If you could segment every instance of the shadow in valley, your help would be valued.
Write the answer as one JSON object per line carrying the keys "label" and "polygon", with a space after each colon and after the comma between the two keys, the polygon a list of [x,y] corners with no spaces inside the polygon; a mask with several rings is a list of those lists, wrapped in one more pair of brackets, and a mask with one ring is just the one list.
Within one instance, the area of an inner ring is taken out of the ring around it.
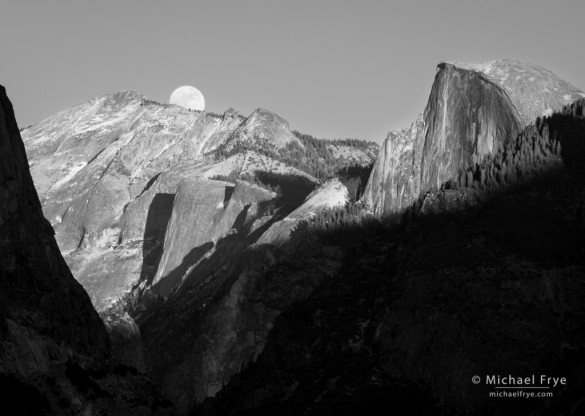
{"label": "shadow in valley", "polygon": [[258,181],[272,189],[276,190],[279,195],[279,200],[283,206],[292,208],[291,211],[298,207],[315,188],[315,183],[303,176],[288,174],[283,174],[275,172],[259,171],[255,173],[255,175]]}
{"label": "shadow in valley", "polygon": [[178,287],[181,283],[182,278],[189,272],[189,268],[194,267],[201,258],[214,246],[213,242],[208,242],[192,249],[183,259],[180,265],[174,269],[160,280],[157,284],[153,286],[155,293],[167,293],[172,292],[174,288]]}
{"label": "shadow in valley", "polygon": [[[299,415],[387,414],[389,410],[401,414],[542,415],[560,413],[577,416],[584,412],[585,371],[584,306],[585,288],[585,183],[581,168],[583,160],[572,156],[583,151],[584,118],[553,119],[548,124],[551,136],[561,135],[564,168],[534,169],[539,142],[528,133],[510,158],[519,161],[514,168],[521,182],[500,184],[487,165],[468,186],[457,191],[490,195],[476,205],[456,212],[432,211],[421,216],[425,197],[390,227],[372,221],[365,232],[362,224],[342,215],[317,230],[313,221],[297,227],[290,241],[304,241],[293,248],[249,247],[277,218],[251,233],[250,223],[239,219],[237,231],[218,241],[213,254],[199,263],[180,289],[157,312],[140,321],[146,348],[156,358],[157,376],[206,351],[190,350],[210,326],[224,326],[224,322],[203,323],[210,310],[229,294],[244,271],[255,270],[255,275],[236,299],[241,322],[253,323],[254,334],[268,332],[265,340],[258,334],[259,355],[249,354],[249,361],[221,363],[227,367],[246,367],[192,413],[199,415]],[[475,375],[495,374],[525,376],[531,374],[553,374],[573,380],[568,387],[556,390],[553,400],[489,399],[489,386],[470,383]],[[236,338],[248,334],[248,327],[242,327]],[[267,321],[268,311],[278,318]]]}
{"label": "shadow in valley", "polygon": [[[194,273],[192,269],[197,269],[198,263],[215,245],[213,241],[208,241],[190,250],[188,254],[182,259],[181,264],[166,275],[153,287],[155,293],[171,293],[174,289],[184,285],[181,281]],[[246,205],[242,211],[240,212],[231,228],[237,230],[243,223],[250,205]],[[223,207],[227,207],[234,192],[235,186],[225,186],[224,191]],[[161,243],[159,250],[156,266],[153,273],[156,273],[162,254],[164,239],[164,233],[163,231]],[[153,274],[150,279],[149,284],[152,282]]]}
{"label": "shadow in valley", "polygon": [[348,190],[348,195],[350,202],[358,201],[362,196],[373,168],[373,163],[368,165],[349,165],[337,171],[337,175]]}
{"label": "shadow in valley", "polygon": [[[242,256],[246,256],[246,250],[272,225],[286,215],[280,211],[273,218],[251,232],[252,221],[247,217],[251,204],[247,204],[237,216],[232,224],[231,231],[214,243],[209,242],[192,250],[183,260],[180,266],[173,270],[165,280],[176,275],[174,282],[176,287],[180,277],[185,276],[183,283],[171,297],[169,301],[188,292],[193,292],[194,288],[201,289],[202,285],[211,283],[210,287],[214,287],[218,280],[223,282],[223,277],[234,274],[235,261]],[[261,201],[258,205],[258,213],[255,217],[260,217],[273,208],[274,201]],[[204,254],[213,249],[212,254],[203,259]],[[188,268],[192,269],[187,275]],[[209,294],[209,289],[204,292]],[[222,296],[225,291],[220,291]]]}
{"label": "shadow in valley", "polygon": [[[585,412],[585,329],[585,307],[581,300],[585,295],[585,179],[582,168],[585,159],[584,118],[550,121],[551,134],[561,134],[564,168],[520,169],[523,181],[494,191],[477,206],[454,212],[435,211],[421,216],[422,200],[416,214],[409,211],[387,228],[370,222],[368,232],[355,222],[340,223],[316,230],[320,241],[343,249],[343,264],[333,275],[317,285],[307,297],[288,305],[284,297],[280,316],[275,320],[262,353],[212,398],[206,399],[193,415],[313,415],[396,414],[547,415],[579,415]],[[489,398],[495,387],[470,383],[475,374],[483,377],[490,374],[510,375],[553,374],[574,381],[568,386],[554,390],[554,399]],[[266,272],[266,277],[278,275],[282,282],[292,281],[300,273],[311,275],[315,264],[330,262],[326,248],[308,243],[292,263]],[[311,234],[311,223],[296,231]],[[254,294],[259,300],[268,294],[260,292]]]}
{"label": "shadow in valley", "polygon": [[[210,242],[193,249],[183,260],[180,266],[171,272],[171,278],[177,281],[185,277],[179,288],[170,294],[165,301],[152,302],[151,297],[146,298],[133,312],[133,317],[140,327],[146,356],[152,355],[149,365],[149,372],[154,378],[159,380],[171,369],[188,357],[201,334],[201,326],[208,309],[208,305],[212,305],[228,293],[242,270],[241,260],[250,258],[250,246],[275,222],[279,220],[283,214],[274,207],[274,200],[258,202],[256,215],[252,219],[278,211],[270,220],[251,230],[253,222],[248,216],[251,205],[247,203],[234,220],[230,232],[215,243]],[[159,355],[159,350],[164,350],[165,354]],[[182,334],[179,339],[174,334]]]}
{"label": "shadow in valley", "polygon": [[[425,215],[365,233],[356,224],[320,232],[321,240],[345,249],[341,268],[306,297],[283,308],[269,335],[264,351],[214,397],[206,400],[193,415],[321,415],[388,414],[389,409],[398,414],[543,414],[553,408],[574,416],[583,410],[585,370],[584,309],[581,299],[585,294],[585,223],[578,213],[585,201],[585,182],[574,176],[568,180],[566,171],[553,171],[507,190],[480,207],[455,213]],[[489,370],[497,374],[556,374],[574,381],[570,387],[556,391],[554,402],[490,399],[488,386],[474,386],[470,381],[474,374],[491,374]],[[310,275],[315,263],[331,261],[316,245],[287,266],[267,272],[267,276],[278,274],[283,282],[300,273]],[[258,299],[268,295],[256,292]]]}

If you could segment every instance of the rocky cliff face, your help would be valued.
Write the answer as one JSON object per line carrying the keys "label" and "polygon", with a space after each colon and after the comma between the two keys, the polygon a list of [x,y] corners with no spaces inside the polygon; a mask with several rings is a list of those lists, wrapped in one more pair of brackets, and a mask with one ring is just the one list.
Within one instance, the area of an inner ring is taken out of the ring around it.
{"label": "rocky cliff face", "polygon": [[409,206],[413,199],[420,191],[420,161],[422,153],[421,142],[417,140],[424,127],[422,114],[410,128],[389,133],[382,147],[374,165],[363,196],[366,206],[371,208],[377,216],[401,211]]}
{"label": "rocky cliff face", "polygon": [[[252,175],[271,169],[277,162],[248,150],[245,155],[236,154],[225,160],[216,160],[209,154],[221,145],[233,145],[243,140],[269,141],[277,148],[294,139],[284,119],[266,110],[257,110],[247,119],[232,112],[221,116],[189,111],[176,106],[161,105],[147,100],[133,92],[121,92],[100,97],[60,113],[24,130],[22,134],[30,156],[30,166],[40,194],[45,214],[55,228],[57,241],[76,278],[86,287],[97,309],[101,312],[112,306],[139,285],[155,283],[162,288],[160,280],[183,261],[184,250],[175,250],[175,244],[183,245],[187,252],[228,232],[232,226],[227,218],[212,230],[206,229],[229,200],[225,184],[195,179],[221,175],[225,176]],[[218,189],[218,199],[209,207],[204,203],[189,208],[191,215],[198,217],[199,232],[185,229],[182,219],[189,215],[180,209],[198,197],[203,201],[207,192]],[[181,242],[173,241],[174,231],[188,232],[194,237]],[[283,174],[307,177],[305,173],[289,167],[281,167]],[[151,270],[161,261],[161,269]],[[171,227],[166,238],[169,219]],[[173,289],[173,284],[164,293]]]}
{"label": "rocky cliff face", "polygon": [[44,212],[55,228],[58,243],[64,253],[74,251],[83,244],[87,246],[111,245],[120,233],[119,222],[125,206],[141,194],[155,175],[174,165],[191,160],[223,143],[242,121],[238,116],[218,117],[186,110],[176,106],[164,106],[149,102],[137,94],[130,92],[123,92],[101,97],[58,114],[23,131],[23,139],[30,155],[31,171],[41,196]]}
{"label": "rocky cliff face", "polygon": [[193,272],[192,277],[208,274],[203,282],[185,282],[182,290],[158,308],[148,310],[136,318],[142,330],[147,361],[151,364],[150,372],[161,384],[181,412],[187,412],[206,398],[215,396],[230,380],[247,366],[252,364],[263,351],[270,332],[277,318],[284,309],[295,302],[307,298],[319,284],[341,266],[337,252],[329,253],[325,261],[320,260],[313,265],[313,270],[301,270],[293,276],[281,272],[299,261],[297,256],[307,256],[308,252],[298,252],[291,258],[289,248],[277,249],[271,245],[264,245],[247,249],[238,243],[238,237],[234,236],[231,242],[224,242],[225,248],[220,248]]}
{"label": "rocky cliff face", "polygon": [[[182,286],[165,303],[153,308],[146,308],[137,315],[145,343],[145,350],[151,373],[160,381],[181,412],[186,412],[196,404],[215,394],[249,363],[253,362],[262,351],[273,323],[283,309],[293,302],[307,297],[323,279],[340,265],[333,259],[318,266],[319,273],[300,273],[293,278],[277,275],[274,270],[290,251],[307,242],[307,235],[293,236],[295,229],[301,222],[322,209],[341,205],[347,201],[347,189],[337,180],[332,180],[322,186],[309,196],[302,205],[281,219],[259,215],[271,200],[272,194],[241,181],[236,184],[225,211],[238,213],[239,219],[227,221],[233,227],[231,232],[215,242],[195,251],[201,258],[188,273],[184,273]],[[217,182],[217,196],[210,192],[205,200],[215,211],[223,196],[223,184]],[[207,225],[212,233],[224,220],[223,215]],[[179,210],[188,213],[188,209]]]}
{"label": "rocky cliff face", "polygon": [[3,392],[4,407],[15,414],[42,415],[90,414],[95,411],[110,414],[151,414],[157,407],[160,414],[169,414],[169,408],[158,407],[163,403],[154,386],[143,376],[137,374],[125,375],[110,357],[110,345],[105,327],[82,286],[74,279],[59,251],[51,225],[44,217],[29,169],[24,147],[5,88],[0,85],[0,386]]}
{"label": "rocky cliff face", "polygon": [[[118,360],[137,369],[149,371],[186,413],[193,404],[214,393],[260,351],[269,326],[281,306],[264,306],[264,269],[280,258],[297,225],[317,210],[346,202],[348,189],[337,180],[327,183],[303,203],[306,196],[320,183],[316,178],[276,158],[305,148],[282,117],[261,108],[245,118],[231,111],[219,116],[153,103],[132,92],[122,92],[98,98],[58,114],[22,132],[30,157],[32,171],[42,198],[44,212],[55,228],[57,241],[76,279],[83,285],[105,323]],[[360,150],[350,144],[331,146],[343,159],[334,166],[366,165],[372,162],[375,149]],[[291,289],[295,282],[280,282]],[[311,289],[294,289],[302,293]],[[315,156],[305,151],[304,157]]]}
{"label": "rocky cliff face", "polygon": [[183,181],[178,187],[165,238],[165,249],[160,261],[158,271],[153,281],[153,292],[163,297],[168,296],[171,291],[179,286],[188,273],[189,269],[196,265],[214,246],[217,241],[232,231],[236,232],[246,225],[246,221],[258,214],[258,204],[264,201],[269,201],[275,197],[274,193],[239,182],[235,185],[226,182],[199,179]]}
{"label": "rocky cliff face", "polygon": [[582,92],[543,68],[510,60],[501,60],[479,65],[466,65],[446,63],[440,63],[426,108],[422,116],[408,129],[390,133],[376,162],[364,194],[364,202],[379,216],[399,213],[411,204],[420,194],[432,189],[436,189],[455,177],[460,170],[479,163],[484,157],[502,148],[519,133],[522,128],[539,116],[546,115],[581,96]]}

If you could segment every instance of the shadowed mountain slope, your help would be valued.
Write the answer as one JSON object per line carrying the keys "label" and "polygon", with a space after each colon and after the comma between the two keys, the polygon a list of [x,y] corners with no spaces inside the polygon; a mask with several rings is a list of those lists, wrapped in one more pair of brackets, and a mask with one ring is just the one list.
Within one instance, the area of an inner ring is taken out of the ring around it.
{"label": "shadowed mountain slope", "polygon": [[59,251],[52,227],[43,216],[40,203],[30,174],[24,146],[15,120],[12,106],[6,95],[5,87],[0,86],[0,387],[3,393],[3,405],[8,411],[23,415],[63,415],[98,412],[116,415],[127,414],[169,414],[168,402],[164,403],[153,384],[145,377],[136,373],[128,374],[110,358],[110,345],[105,327],[92,305],[86,292],[73,277]]}
{"label": "shadowed mountain slope", "polygon": [[2,325],[6,331],[9,339],[17,333],[30,331],[46,337],[46,345],[40,344],[36,356],[29,351],[23,351],[15,345],[13,358],[3,362],[2,369],[20,372],[24,374],[39,368],[49,370],[49,344],[61,351],[62,356],[67,357],[66,348],[57,347],[61,342],[77,350],[91,354],[103,354],[107,352],[107,336],[102,323],[92,307],[87,295],[79,283],[75,281],[60,254],[53,235],[53,230],[42,214],[41,207],[29,171],[25,152],[14,117],[12,107],[2,86],[0,90],[1,118],[0,180],[2,196],[0,203],[0,229],[2,288],[1,294],[4,313]]}

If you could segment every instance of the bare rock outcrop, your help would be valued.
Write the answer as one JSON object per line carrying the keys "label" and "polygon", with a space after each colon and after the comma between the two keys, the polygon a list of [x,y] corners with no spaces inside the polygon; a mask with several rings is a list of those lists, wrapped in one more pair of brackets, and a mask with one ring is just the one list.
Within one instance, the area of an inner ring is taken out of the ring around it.
{"label": "bare rock outcrop", "polygon": [[[87,290],[96,309],[102,313],[155,283],[158,288],[154,293],[167,295],[181,279],[165,279],[190,251],[209,243],[230,230],[237,215],[233,203],[229,208],[230,214],[213,226],[215,215],[223,211],[218,206],[229,201],[228,188],[233,190],[233,185],[204,179],[218,176],[233,177],[258,175],[265,171],[276,171],[284,175],[298,176],[317,183],[310,175],[254,152],[250,147],[277,149],[299,140],[291,133],[287,121],[268,110],[258,109],[246,118],[230,110],[222,116],[155,103],[134,92],[124,91],[99,97],[50,117],[21,131],[30,157],[30,166],[41,200],[44,213],[54,227],[59,247],[76,278]],[[189,227],[191,239],[172,242],[174,226],[186,230],[180,218],[190,213],[196,217],[200,231]],[[220,189],[218,199],[209,210],[182,209],[199,197],[202,202],[207,189]],[[212,153],[221,147],[237,148],[239,143],[244,143],[248,150],[225,159],[216,159]],[[177,244],[183,246],[187,253],[175,249]]]}
{"label": "bare rock outcrop", "polygon": [[583,95],[581,91],[557,77],[549,71],[534,65],[508,60],[501,60],[479,65],[440,63],[426,108],[422,116],[408,129],[390,133],[376,162],[363,197],[365,203],[379,216],[400,213],[424,192],[441,187],[444,183],[454,178],[460,170],[479,163],[484,157],[501,149],[520,132],[522,128],[540,116],[549,114]]}
{"label": "bare rock outcrop", "polygon": [[363,202],[379,216],[401,211],[406,208],[412,203],[413,199],[420,191],[420,183],[418,179],[420,174],[420,161],[422,153],[422,143],[418,139],[424,126],[422,114],[409,128],[389,133],[381,148],[379,155],[375,162],[364,192]]}
{"label": "bare rock outcrop", "polygon": [[239,182],[235,185],[226,182],[204,179],[184,180],[179,186],[174,201],[173,208],[165,236],[164,251],[155,277],[153,281],[153,292],[162,297],[166,297],[175,289],[179,288],[191,269],[207,254],[213,249],[216,242],[230,232],[236,232],[244,226],[247,217],[255,214],[249,211],[253,203],[256,209],[259,202],[270,200],[275,197],[274,193]]}
{"label": "bare rock outcrop", "polygon": [[288,122],[278,115],[268,110],[262,108],[258,108],[237,128],[225,143],[224,147],[227,152],[232,151],[242,145],[249,147],[265,148],[267,146],[277,149],[283,148],[288,144],[292,142],[300,144],[299,140],[291,132]]}
{"label": "bare rock outcrop", "polygon": [[62,251],[66,253],[76,250],[82,245],[102,244],[105,231],[114,242],[120,230],[118,224],[125,206],[141,194],[155,175],[178,163],[191,160],[204,153],[212,150],[224,141],[242,121],[239,117],[222,117],[189,111],[176,106],[165,106],[150,102],[133,92],[121,92],[97,98],[51,117],[23,131],[23,138],[30,156],[31,170],[40,194],[45,214],[55,228],[58,243]]}

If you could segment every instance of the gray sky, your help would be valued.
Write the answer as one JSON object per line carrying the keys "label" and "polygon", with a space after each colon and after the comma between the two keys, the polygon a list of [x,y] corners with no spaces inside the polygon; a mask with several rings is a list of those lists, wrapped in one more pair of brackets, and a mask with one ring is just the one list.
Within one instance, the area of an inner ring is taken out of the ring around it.
{"label": "gray sky", "polygon": [[544,66],[581,89],[585,88],[585,0],[431,1],[346,1],[342,0],[286,1],[178,1],[146,0],[54,1],[0,0],[0,83],[8,89],[21,128],[100,94],[123,90],[135,90],[156,101],[166,102],[175,87],[186,84],[195,86],[205,94],[207,110],[220,113],[232,106],[246,116],[256,107],[265,107],[287,119],[293,128],[317,137],[336,138],[350,137],[381,141],[389,130],[408,126],[425,107],[438,61],[480,62],[500,58],[512,58]]}

